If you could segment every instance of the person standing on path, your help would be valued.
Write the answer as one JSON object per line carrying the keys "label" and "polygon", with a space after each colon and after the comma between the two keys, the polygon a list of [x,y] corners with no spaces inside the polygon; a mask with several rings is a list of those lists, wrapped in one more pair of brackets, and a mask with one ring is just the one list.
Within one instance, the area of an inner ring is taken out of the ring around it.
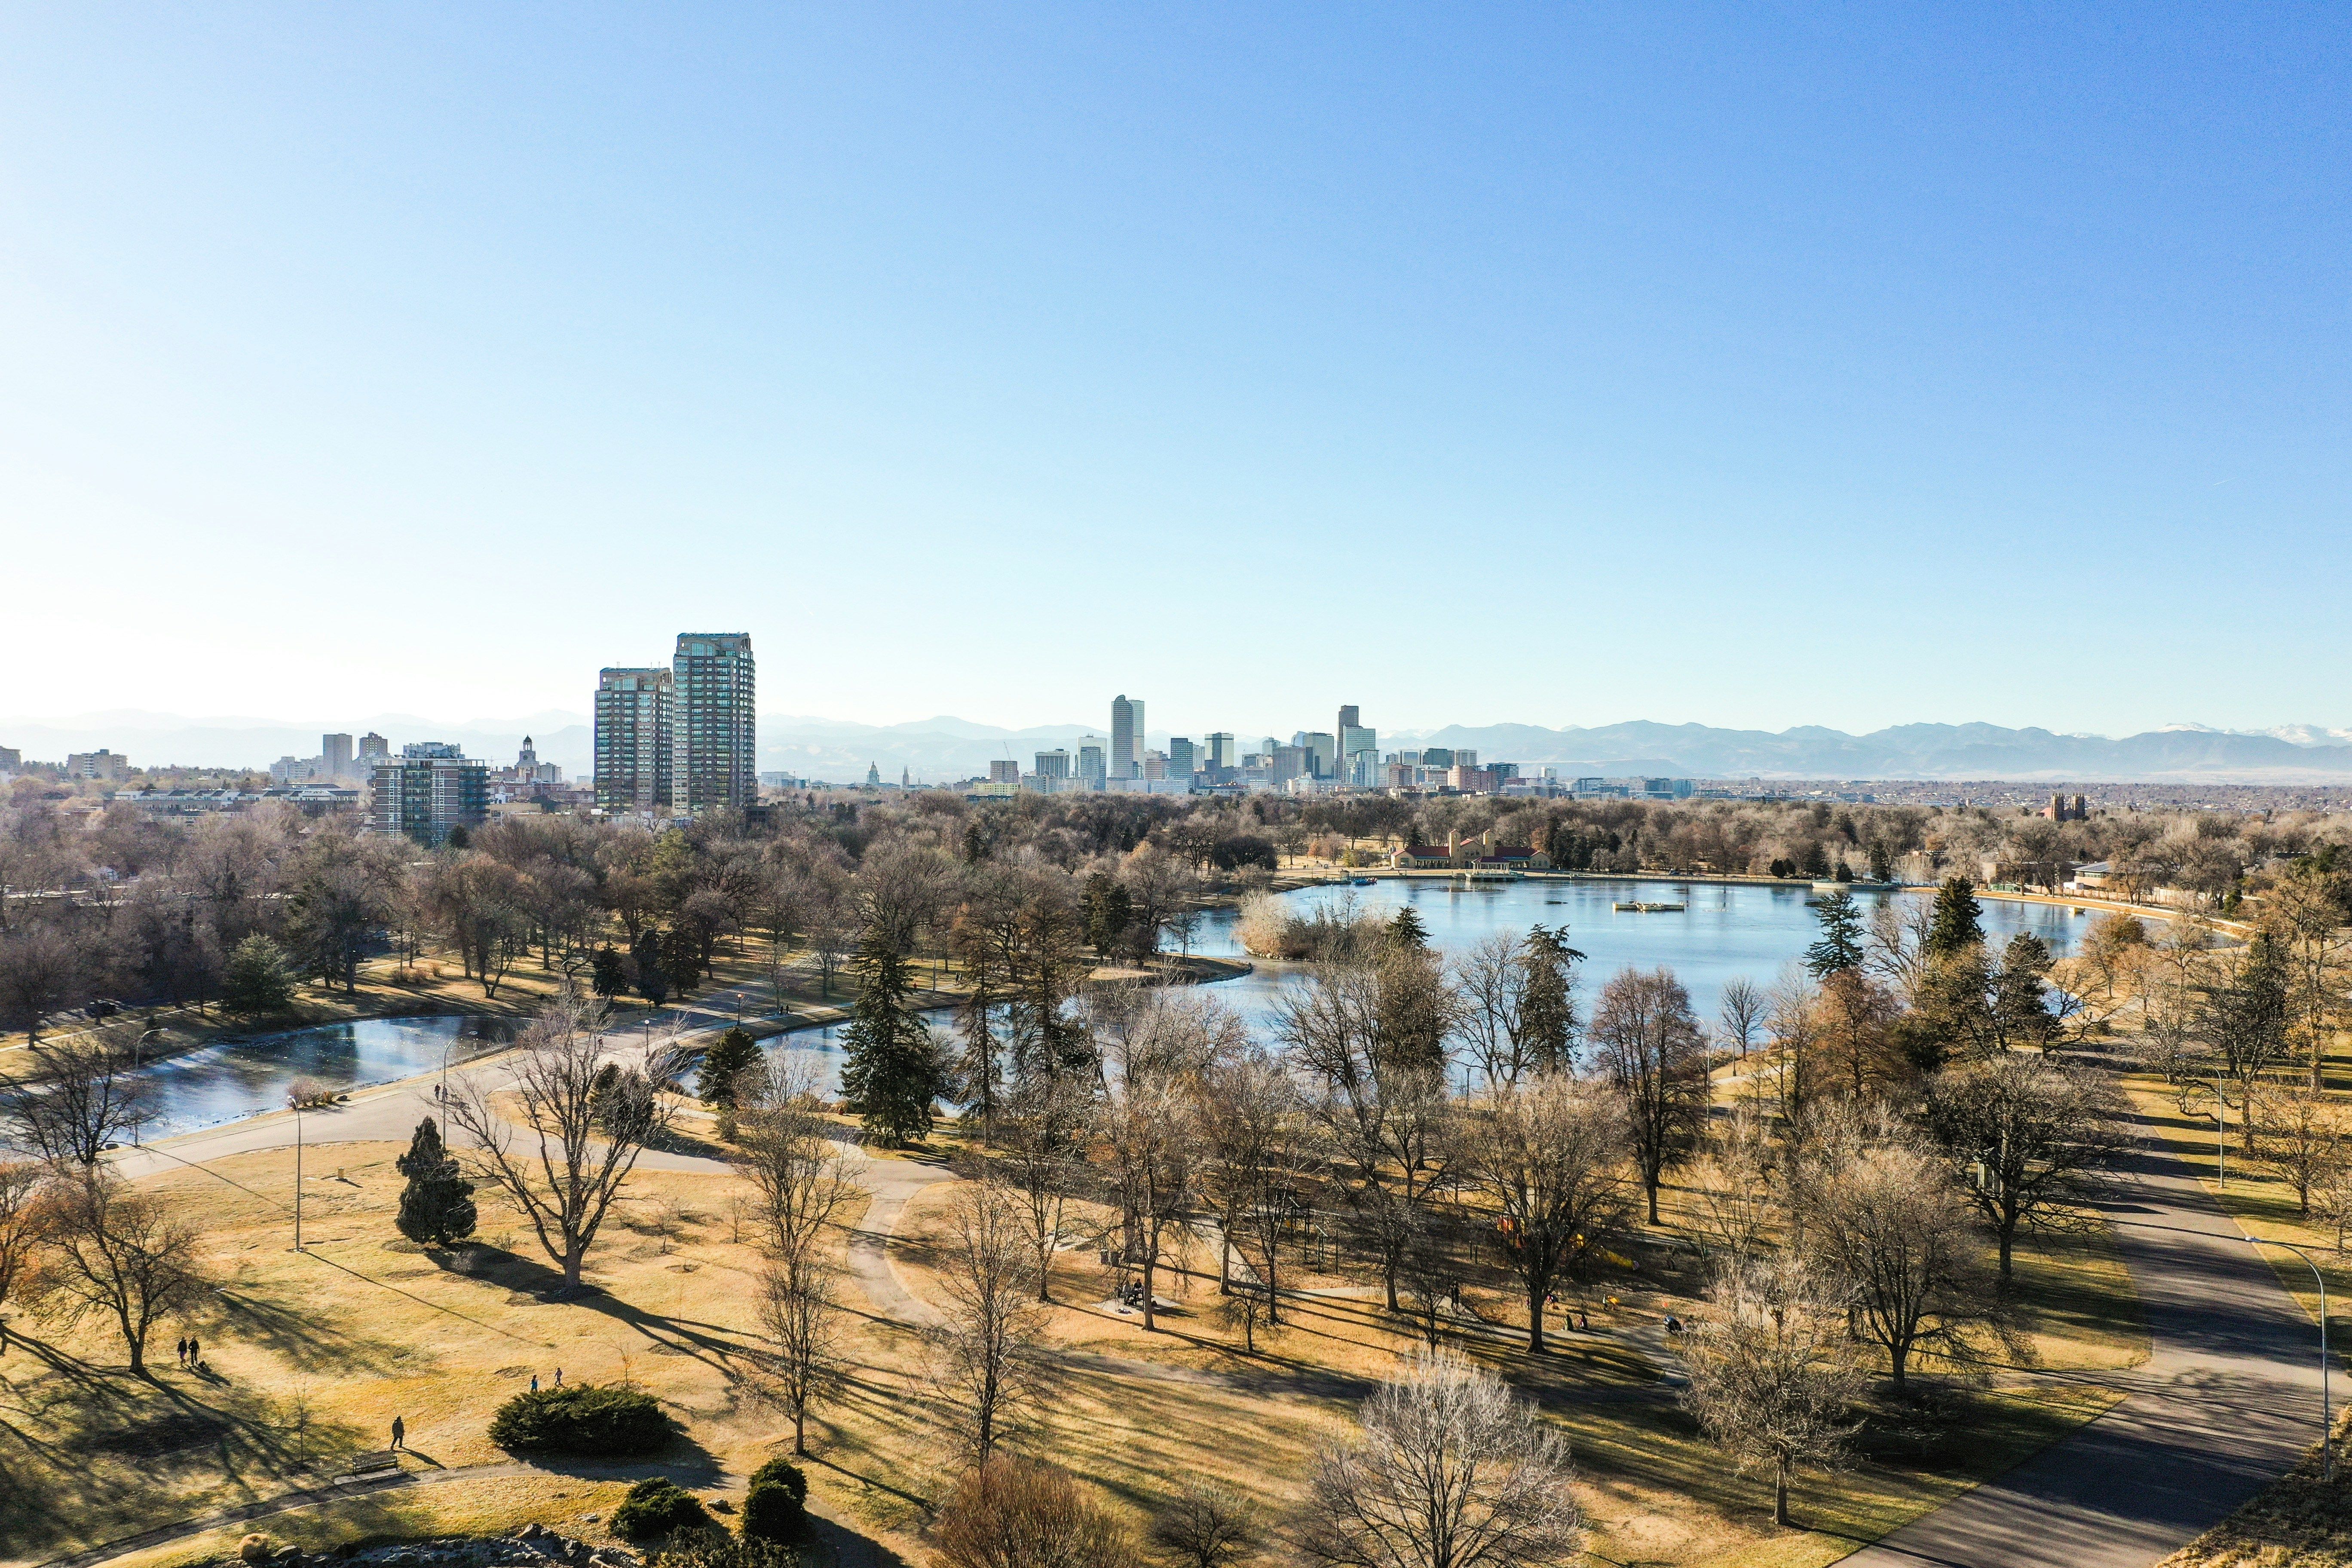
{"label": "person standing on path", "polygon": [[540,1391],[540,1380],[538,1374],[532,1373],[530,1380],[530,1393],[535,1394]]}
{"label": "person standing on path", "polygon": [[402,1448],[404,1445],[404,1423],[403,1418],[396,1415],[393,1419],[391,1425],[392,1447],[395,1449]]}

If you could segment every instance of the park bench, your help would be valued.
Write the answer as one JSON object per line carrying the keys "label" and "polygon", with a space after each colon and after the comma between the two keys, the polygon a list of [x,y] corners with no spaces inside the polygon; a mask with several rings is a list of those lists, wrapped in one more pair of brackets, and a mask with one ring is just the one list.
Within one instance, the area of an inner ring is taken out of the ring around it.
{"label": "park bench", "polygon": [[342,1474],[354,1478],[358,1478],[397,1471],[400,1468],[397,1451],[391,1449],[383,1449],[356,1454],[343,1466]]}

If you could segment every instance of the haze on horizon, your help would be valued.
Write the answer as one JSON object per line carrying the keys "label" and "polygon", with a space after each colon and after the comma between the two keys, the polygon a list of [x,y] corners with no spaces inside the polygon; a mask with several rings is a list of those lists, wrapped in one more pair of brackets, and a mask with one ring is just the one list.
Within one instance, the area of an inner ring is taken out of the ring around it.
{"label": "haze on horizon", "polygon": [[2338,11],[2132,7],[2036,14],[1361,12],[1341,32],[1306,8],[1111,15],[1080,8],[811,13],[16,9],[0,18],[0,542],[13,714],[122,709],[309,719],[584,712],[598,666],[661,660],[681,629],[749,630],[766,714],[1098,724],[1116,690],[1146,698],[1153,726],[1286,733],[1353,701],[1382,730],[1649,720],[1766,730],[1977,721],[2119,736],[2189,720],[2231,729],[2345,722],[2349,302],[2343,289],[2352,20]]}

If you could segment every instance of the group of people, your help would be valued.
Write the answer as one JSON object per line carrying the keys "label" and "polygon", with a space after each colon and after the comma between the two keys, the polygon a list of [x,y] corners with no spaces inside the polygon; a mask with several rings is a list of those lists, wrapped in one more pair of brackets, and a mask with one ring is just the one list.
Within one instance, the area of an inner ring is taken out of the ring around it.
{"label": "group of people", "polygon": [[202,1365],[199,1342],[193,1336],[184,1336],[178,1341],[176,1349],[179,1364],[186,1368],[196,1368]]}

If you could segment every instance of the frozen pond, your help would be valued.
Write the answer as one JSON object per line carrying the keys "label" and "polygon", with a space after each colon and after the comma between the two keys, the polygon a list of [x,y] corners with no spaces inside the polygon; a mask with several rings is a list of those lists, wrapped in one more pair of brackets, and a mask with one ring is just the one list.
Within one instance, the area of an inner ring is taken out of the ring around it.
{"label": "frozen pond", "polygon": [[145,1138],[165,1137],[284,1107],[289,1086],[305,1077],[338,1092],[438,1070],[445,1059],[453,1067],[511,1037],[507,1021],[469,1016],[363,1019],[226,1041],[158,1062],[140,1072],[152,1090],[159,1114],[144,1130]]}

